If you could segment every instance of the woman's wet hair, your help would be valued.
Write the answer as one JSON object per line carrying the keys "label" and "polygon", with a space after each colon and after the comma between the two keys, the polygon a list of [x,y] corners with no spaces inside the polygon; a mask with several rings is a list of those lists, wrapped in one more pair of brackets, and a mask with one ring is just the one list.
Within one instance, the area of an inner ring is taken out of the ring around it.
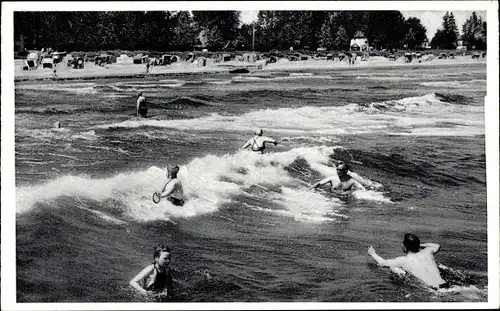
{"label": "woman's wet hair", "polygon": [[167,246],[163,244],[160,244],[156,246],[154,250],[153,259],[155,259],[159,257],[162,252],[171,252],[171,249]]}
{"label": "woman's wet hair", "polygon": [[417,236],[410,233],[408,233],[404,235],[404,237],[403,244],[407,250],[413,252],[413,253],[417,253],[419,251],[420,247],[420,241],[418,237]]}

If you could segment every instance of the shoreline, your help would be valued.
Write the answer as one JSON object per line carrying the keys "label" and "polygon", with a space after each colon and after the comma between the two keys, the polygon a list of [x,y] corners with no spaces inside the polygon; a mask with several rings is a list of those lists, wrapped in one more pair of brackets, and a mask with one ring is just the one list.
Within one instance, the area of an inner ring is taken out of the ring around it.
{"label": "shoreline", "polygon": [[[31,71],[22,71],[19,66],[15,66],[14,81],[16,83],[35,81],[60,81],[83,80],[91,80],[121,78],[145,78],[149,76],[164,76],[184,74],[188,75],[193,74],[207,74],[228,73],[233,68],[228,68],[227,66],[210,64],[204,67],[199,67],[186,63],[179,63],[167,66],[157,66],[151,67],[150,72],[146,74],[144,65],[132,64],[113,64],[102,67],[95,66],[93,63],[88,63],[84,69],[74,69],[59,65],[57,78],[54,78],[52,69],[39,69]],[[402,59],[395,61],[391,61],[382,57],[373,57],[367,61],[358,61],[355,65],[350,65],[346,62],[317,60],[300,61],[290,62],[286,60],[281,60],[276,63],[261,66],[262,69],[251,70],[249,75],[261,73],[267,73],[275,71],[294,72],[308,70],[314,70],[318,71],[327,70],[332,70],[336,71],[364,69],[386,69],[408,67],[412,69],[434,66],[438,67],[462,65],[486,65],[486,59],[474,59],[464,56],[460,56],[453,59],[436,59],[429,61],[405,63]],[[255,67],[257,64],[241,63],[241,65],[234,65],[234,68],[241,67]]]}

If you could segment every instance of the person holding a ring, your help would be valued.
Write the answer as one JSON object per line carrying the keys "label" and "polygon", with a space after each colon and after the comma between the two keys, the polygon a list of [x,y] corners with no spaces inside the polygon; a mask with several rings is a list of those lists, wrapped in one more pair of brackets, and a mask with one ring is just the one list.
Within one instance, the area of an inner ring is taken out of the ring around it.
{"label": "person holding a ring", "polygon": [[165,198],[170,201],[173,205],[180,206],[184,205],[184,194],[183,187],[181,181],[177,177],[179,170],[179,166],[175,165],[167,167],[167,177],[168,179],[160,193],[155,193],[153,196],[153,202],[158,203],[161,198]]}

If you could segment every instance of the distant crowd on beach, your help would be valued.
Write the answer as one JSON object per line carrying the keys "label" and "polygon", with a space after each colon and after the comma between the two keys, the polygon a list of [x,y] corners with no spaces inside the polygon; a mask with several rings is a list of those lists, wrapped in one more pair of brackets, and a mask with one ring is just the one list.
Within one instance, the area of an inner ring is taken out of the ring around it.
{"label": "distant crowd on beach", "polygon": [[160,53],[161,52],[123,53],[108,52],[100,53],[90,52],[86,53],[78,52],[67,53],[55,51],[50,48],[43,48],[39,51],[35,50],[25,51],[19,55],[26,55],[21,70],[35,70],[41,67],[55,70],[56,66],[64,66],[74,69],[84,69],[87,63],[92,63],[96,66],[105,67],[114,64],[137,64],[145,66],[145,72],[149,73],[153,66],[166,66],[178,63],[184,63],[191,64],[196,67],[203,67],[211,65],[222,66],[226,63],[234,65],[247,66],[254,65],[259,68],[269,64],[285,61],[291,62],[320,61],[347,62],[350,66],[360,62],[368,61],[372,56],[382,57],[390,61],[401,59],[406,63],[431,61],[435,59],[453,59],[457,56],[469,56],[473,59],[486,58],[486,51],[419,51],[387,50],[377,51],[365,50],[361,51],[357,50],[337,51],[330,52],[324,51],[282,51],[272,50],[268,52],[238,52],[234,51],[210,52],[206,50],[190,52]]}

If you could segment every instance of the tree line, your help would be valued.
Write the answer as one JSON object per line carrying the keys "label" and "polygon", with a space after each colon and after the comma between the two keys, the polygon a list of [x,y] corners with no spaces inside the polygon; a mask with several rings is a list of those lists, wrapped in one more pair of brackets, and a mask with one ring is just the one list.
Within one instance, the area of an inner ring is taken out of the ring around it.
{"label": "tree line", "polygon": [[[349,48],[350,40],[355,34],[364,35],[375,49],[417,49],[427,40],[426,29],[416,17],[405,18],[400,11],[259,11],[257,20],[250,24],[241,24],[241,11],[141,11],[125,12],[121,11],[99,12],[14,12],[14,33],[16,40],[22,36],[27,49],[39,49],[43,47],[51,47],[57,50],[80,51],[112,50],[116,49],[129,50],[184,51],[205,47],[212,51],[221,50],[230,42],[238,49],[245,50],[268,51],[272,49],[284,50],[292,47],[302,49],[316,50],[319,46],[331,50],[345,50]],[[458,29],[453,13],[445,12],[441,29],[438,30],[431,41],[431,46],[448,49],[455,47],[458,38]],[[474,12],[462,27],[463,38],[470,45],[479,49],[486,48],[486,23]]]}
{"label": "tree line", "polygon": [[487,35],[486,30],[486,22],[474,12],[471,15],[464,23],[462,26],[462,38],[459,37],[458,28],[454,16],[452,12],[446,12],[443,19],[441,28],[437,30],[431,42],[431,45],[449,49],[455,47],[458,39],[462,40],[464,45],[470,48],[474,48],[480,50],[486,49],[486,39]]}

